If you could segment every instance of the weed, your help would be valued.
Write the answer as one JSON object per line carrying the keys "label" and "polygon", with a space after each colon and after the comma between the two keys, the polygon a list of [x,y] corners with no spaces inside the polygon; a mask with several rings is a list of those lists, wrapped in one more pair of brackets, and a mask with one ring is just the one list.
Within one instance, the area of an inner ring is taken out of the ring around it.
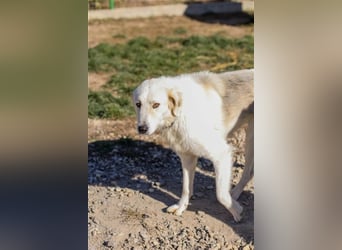
{"label": "weed", "polygon": [[126,35],[122,34],[116,34],[111,37],[115,38],[122,39],[126,38]]}
{"label": "weed", "polygon": [[138,222],[142,223],[146,217],[149,217],[146,214],[139,212],[137,208],[133,209],[134,208],[125,208],[121,210],[121,217],[123,222],[131,222],[138,223]]}

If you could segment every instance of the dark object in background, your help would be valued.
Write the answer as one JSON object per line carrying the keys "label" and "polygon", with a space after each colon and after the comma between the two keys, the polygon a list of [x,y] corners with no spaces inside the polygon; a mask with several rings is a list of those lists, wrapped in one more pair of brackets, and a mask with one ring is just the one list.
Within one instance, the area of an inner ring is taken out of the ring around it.
{"label": "dark object in background", "polygon": [[184,14],[188,17],[200,21],[210,23],[216,23],[232,25],[238,25],[243,24],[254,23],[254,16],[243,11],[241,3],[233,2],[211,2],[207,3],[189,3],[189,4]]}

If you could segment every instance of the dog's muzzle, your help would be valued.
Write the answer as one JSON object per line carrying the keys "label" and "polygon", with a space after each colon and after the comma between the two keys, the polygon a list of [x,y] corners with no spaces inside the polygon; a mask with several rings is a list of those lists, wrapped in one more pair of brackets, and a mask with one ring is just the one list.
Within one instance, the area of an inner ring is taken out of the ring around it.
{"label": "dog's muzzle", "polygon": [[141,134],[145,134],[148,130],[148,126],[146,125],[142,125],[138,126],[138,132]]}

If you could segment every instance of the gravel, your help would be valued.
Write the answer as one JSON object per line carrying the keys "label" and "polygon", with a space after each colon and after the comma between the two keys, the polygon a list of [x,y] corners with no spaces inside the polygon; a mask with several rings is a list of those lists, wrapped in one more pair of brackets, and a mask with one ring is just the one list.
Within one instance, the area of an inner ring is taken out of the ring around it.
{"label": "gravel", "polygon": [[[173,204],[179,197],[181,193],[182,174],[180,161],[177,155],[167,147],[153,142],[144,141],[133,138],[115,138],[106,141],[98,140],[88,144],[88,229],[89,249],[240,249],[245,250],[254,249],[253,222],[253,185],[249,185],[248,190],[239,201],[244,207],[243,220],[237,225],[230,214],[217,201],[215,195],[215,187],[213,167],[211,162],[205,159],[199,159],[195,180],[194,195],[190,201],[189,209],[179,217],[165,212],[166,207]],[[242,150],[244,137],[240,136],[233,142],[236,147],[234,156],[235,166],[233,170],[234,184],[241,175],[244,159]]]}

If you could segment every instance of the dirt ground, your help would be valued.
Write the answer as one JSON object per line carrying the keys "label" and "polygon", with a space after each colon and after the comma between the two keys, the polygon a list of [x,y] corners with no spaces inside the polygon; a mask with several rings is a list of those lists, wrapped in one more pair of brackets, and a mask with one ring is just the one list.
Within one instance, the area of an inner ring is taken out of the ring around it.
{"label": "dirt ground", "polygon": [[[240,223],[235,223],[231,215],[216,199],[213,167],[210,161],[203,159],[199,160],[195,178],[194,195],[188,208],[181,217],[166,213],[164,208],[175,203],[180,196],[182,179],[181,166],[178,158],[157,135],[149,136],[137,135],[134,117],[120,120],[108,120],[88,119],[88,249],[250,249],[254,249],[254,193],[253,182],[249,183],[239,200],[240,204],[244,207],[243,218]],[[153,38],[159,35],[174,35],[174,29],[181,27],[186,29],[186,34],[208,35],[220,32],[232,37],[240,37],[253,32],[253,26],[235,27],[217,24],[208,24],[196,21],[183,17],[163,18],[159,17],[143,20],[128,20],[91,22],[88,26],[88,46],[92,47],[101,42],[113,43],[124,42],[131,38],[141,35]],[[235,146],[233,174],[233,185],[237,183],[243,170],[244,158],[244,131],[240,130],[229,142]],[[108,79],[110,74],[103,74],[89,73],[88,85],[90,89],[98,90]]]}
{"label": "dirt ground", "polygon": [[[219,33],[220,34],[238,38],[242,37],[248,34],[252,34],[254,29],[254,25],[232,26],[221,24],[212,24],[198,21],[185,17],[152,17],[154,18],[127,20],[97,20],[89,22],[88,27],[88,47],[93,47],[102,42],[112,44],[126,42],[131,39],[138,36],[144,36],[154,40],[158,36],[176,36],[178,37],[194,35],[211,35]],[[181,28],[187,31],[183,34],[177,34],[176,29]]]}

